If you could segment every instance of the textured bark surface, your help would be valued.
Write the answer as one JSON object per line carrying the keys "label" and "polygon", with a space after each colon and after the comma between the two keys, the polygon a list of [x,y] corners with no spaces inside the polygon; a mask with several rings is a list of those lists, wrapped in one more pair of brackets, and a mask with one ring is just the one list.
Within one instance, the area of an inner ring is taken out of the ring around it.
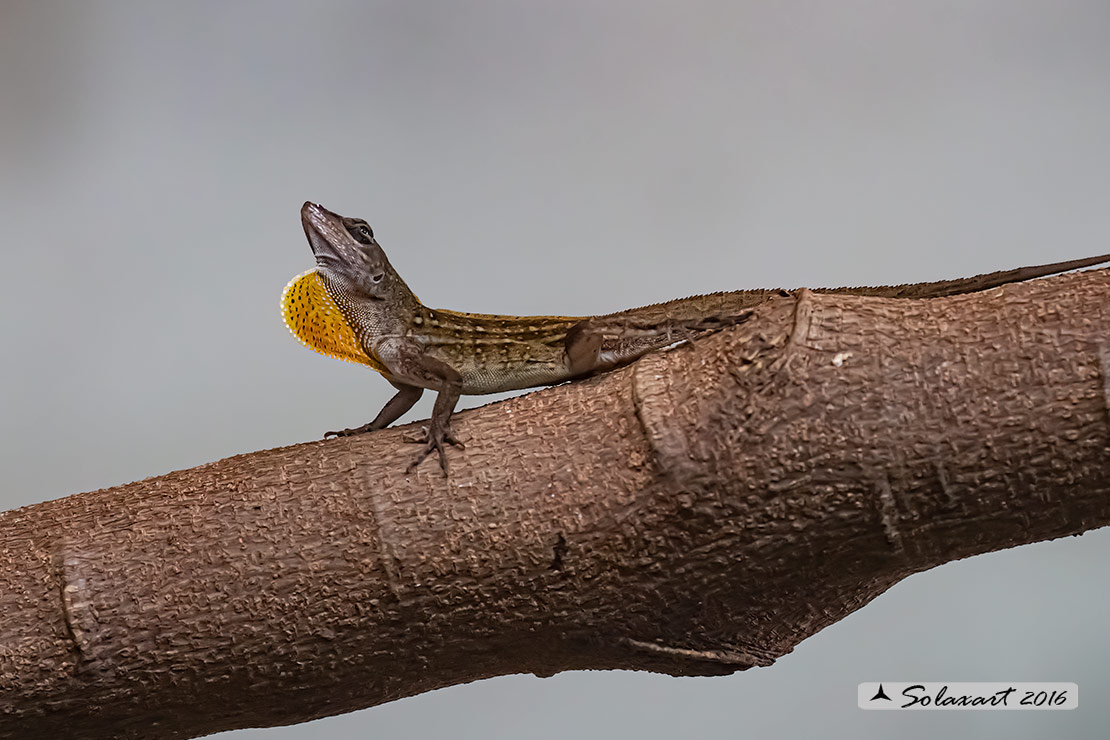
{"label": "textured bark surface", "polygon": [[599,378],[550,389],[460,414],[454,428],[469,446],[451,452],[450,480],[431,461],[405,476],[414,449],[400,429],[249,454],[111,489],[78,495],[0,514],[0,738],[181,738],[241,727],[294,723],[488,676],[524,672],[546,675],[573,668],[628,668],[684,675],[723,674],[770,662],[912,573],[974,554],[1083,531],[1110,523],[1108,272],[1097,270],[935,301],[898,301],[800,293],[771,301],[750,322]]}

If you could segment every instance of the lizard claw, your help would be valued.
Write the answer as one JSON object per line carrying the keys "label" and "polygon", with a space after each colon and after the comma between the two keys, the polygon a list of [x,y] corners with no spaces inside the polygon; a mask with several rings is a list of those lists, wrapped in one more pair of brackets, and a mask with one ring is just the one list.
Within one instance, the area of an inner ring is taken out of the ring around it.
{"label": "lizard claw", "polygon": [[350,428],[338,431],[329,431],[324,434],[324,439],[328,439],[330,437],[345,437],[360,434],[374,430],[373,423],[371,422],[355,428]]}
{"label": "lizard claw", "polygon": [[424,447],[414,460],[406,469],[406,473],[410,473],[417,468],[422,461],[433,451],[437,451],[441,468],[445,476],[448,474],[448,462],[445,450],[445,442],[462,449],[466,448],[464,444],[455,437],[448,428],[439,430],[425,429],[426,435],[422,438],[406,438],[406,441],[424,443]]}

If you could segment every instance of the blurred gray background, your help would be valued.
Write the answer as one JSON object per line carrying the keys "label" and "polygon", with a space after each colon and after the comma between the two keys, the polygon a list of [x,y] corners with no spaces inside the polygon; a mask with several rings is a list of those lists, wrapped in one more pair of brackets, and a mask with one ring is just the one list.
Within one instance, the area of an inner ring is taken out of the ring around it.
{"label": "blurred gray background", "polygon": [[[391,387],[367,369],[321,357],[299,346],[282,325],[277,300],[286,280],[313,265],[297,214],[306,198],[369,220],[398,270],[429,305],[479,312],[587,314],[702,292],[745,287],[901,283],[1110,252],[1110,3],[1014,0],[695,2],[70,2],[0,1],[0,205],[4,277],[0,298],[0,457],[4,509],[137,479],[239,453],[317,438],[327,429],[362,424],[391,396]],[[1102,531],[954,563],[907,579],[861,611],[807,641],[773,666],[725,678],[685,679],[617,672],[508,677],[460,686],[304,726],[224,734],[227,738],[504,738],[746,736],[881,738],[1090,736],[1110,724],[1107,560],[1110,533]],[[865,713],[854,706],[858,681],[879,680],[1078,681],[1081,709],[1055,713]],[[430,393],[412,416],[428,415]]]}

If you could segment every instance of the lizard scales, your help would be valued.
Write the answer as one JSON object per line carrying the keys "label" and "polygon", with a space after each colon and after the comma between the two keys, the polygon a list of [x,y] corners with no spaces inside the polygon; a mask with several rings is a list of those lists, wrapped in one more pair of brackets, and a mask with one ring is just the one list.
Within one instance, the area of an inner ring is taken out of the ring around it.
{"label": "lizard scales", "polygon": [[[438,391],[425,446],[409,470],[434,450],[438,452],[442,469],[447,472],[446,443],[462,446],[450,433],[450,418],[460,394],[485,394],[552,384],[602,372],[630,362],[657,348],[744,321],[756,306],[782,291],[758,289],[716,293],[679,299],[602,316],[511,316],[467,313],[429,308],[419,301],[390,264],[368,224],[361,219],[345,218],[309,201],[301,208],[302,223],[318,265],[289,281],[282,295],[282,315],[289,330],[307,347],[328,356],[370,366],[399,390],[371,423],[327,435],[343,436],[385,428],[412,407],[426,388]],[[968,293],[1110,261],[1110,254],[1095,257],[935,282],[902,285],[819,289],[814,292],[893,298],[924,299]]]}

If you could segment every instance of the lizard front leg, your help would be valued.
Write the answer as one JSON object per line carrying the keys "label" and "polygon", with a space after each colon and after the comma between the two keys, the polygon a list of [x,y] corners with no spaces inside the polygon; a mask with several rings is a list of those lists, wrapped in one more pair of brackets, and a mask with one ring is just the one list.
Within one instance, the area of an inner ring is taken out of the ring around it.
{"label": "lizard front leg", "polygon": [[398,391],[386,404],[372,421],[359,427],[346,429],[339,431],[330,431],[324,434],[325,439],[332,436],[338,437],[349,436],[382,429],[388,426],[409,410],[420,398],[424,390],[422,387],[390,381]]}
{"label": "lizard front leg", "polygon": [[[445,447],[447,443],[461,448],[465,446],[451,433],[450,420],[461,393],[462,378],[459,372],[446,363],[428,354],[419,342],[407,337],[389,337],[375,342],[374,353],[388,369],[391,381],[400,391],[379,414],[379,418],[385,416],[388,409],[396,402],[399,409],[398,416],[409,408],[419,396],[424,387],[438,392],[425,439],[420,440],[425,446],[408,468],[409,473],[433,451],[437,451],[441,467],[445,475],[449,472]],[[415,388],[415,394],[407,406],[401,407],[400,397],[406,393],[405,387]]]}
{"label": "lizard front leg", "polygon": [[[460,385],[458,379],[455,382],[440,388],[433,408],[424,448],[408,467],[406,472],[411,472],[434,450],[438,451],[439,459],[444,475],[448,475],[448,463],[443,443],[449,443],[463,449],[465,447],[462,442],[455,438],[450,429],[450,420],[460,395]],[[459,373],[455,372],[457,378]]]}

